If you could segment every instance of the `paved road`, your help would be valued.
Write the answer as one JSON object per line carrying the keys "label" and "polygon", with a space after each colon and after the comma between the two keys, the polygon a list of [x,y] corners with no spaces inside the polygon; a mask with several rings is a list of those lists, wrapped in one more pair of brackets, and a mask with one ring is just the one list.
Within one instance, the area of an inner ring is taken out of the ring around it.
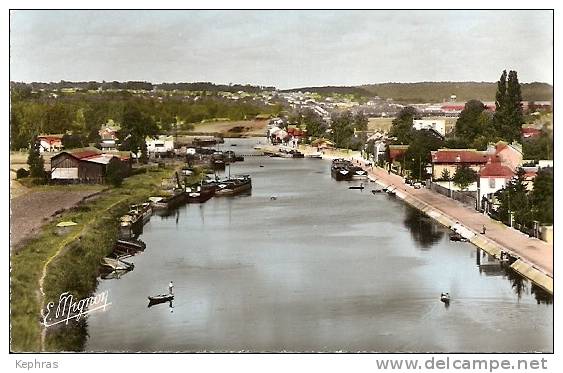
{"label": "paved road", "polygon": [[481,232],[483,224],[486,226],[486,234],[487,238],[516,253],[529,262],[533,264],[539,269],[553,277],[553,246],[541,240],[530,237],[464,205],[452,199],[424,188],[419,189],[415,189],[410,186],[405,184],[403,178],[394,174],[388,174],[385,170],[376,167],[369,169],[369,173],[379,181],[387,185],[393,184],[398,188],[441,211],[445,214],[457,220],[463,225],[471,229],[476,232]]}

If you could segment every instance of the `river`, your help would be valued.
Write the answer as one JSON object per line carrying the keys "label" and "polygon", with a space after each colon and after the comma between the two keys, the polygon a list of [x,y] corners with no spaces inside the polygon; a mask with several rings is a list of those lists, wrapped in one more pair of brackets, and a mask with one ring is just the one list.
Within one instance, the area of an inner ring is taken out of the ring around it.
{"label": "river", "polygon": [[[253,182],[252,195],[246,196],[213,198],[203,205],[186,205],[167,217],[153,216],[140,237],[147,245],[145,252],[130,259],[136,268],[119,279],[100,281],[97,291],[109,291],[110,307],[104,312],[93,312],[88,319],[87,351],[366,351],[389,352],[553,352],[553,309],[552,298],[469,243],[450,242],[447,229],[400,201],[384,194],[374,195],[368,191],[376,186],[371,182],[365,191],[347,189],[350,183],[331,180],[328,161],[316,159],[284,159],[264,157],[247,157],[231,167],[230,174],[251,174]],[[222,149],[248,155],[258,139],[227,139]],[[170,280],[174,282],[175,302],[148,307],[147,296],[166,292]],[[448,308],[438,299],[444,290],[453,296]]]}

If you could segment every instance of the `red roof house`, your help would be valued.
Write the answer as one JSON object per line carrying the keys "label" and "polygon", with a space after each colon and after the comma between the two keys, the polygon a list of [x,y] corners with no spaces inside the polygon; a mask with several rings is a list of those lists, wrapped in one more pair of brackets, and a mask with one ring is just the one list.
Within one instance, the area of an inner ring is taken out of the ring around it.
{"label": "red roof house", "polygon": [[478,151],[474,149],[439,149],[439,150],[431,152],[432,168],[432,175],[434,180],[440,180],[445,170],[447,170],[451,178],[460,166],[465,165],[471,168],[478,173],[482,166],[488,162],[489,156],[484,152]]}

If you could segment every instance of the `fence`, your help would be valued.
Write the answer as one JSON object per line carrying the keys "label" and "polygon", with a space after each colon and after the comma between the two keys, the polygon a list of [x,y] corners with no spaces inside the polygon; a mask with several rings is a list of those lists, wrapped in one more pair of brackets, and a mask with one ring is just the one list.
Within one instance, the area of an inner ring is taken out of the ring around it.
{"label": "fence", "polygon": [[444,195],[460,202],[464,204],[473,208],[477,208],[477,192],[473,191],[460,191],[450,190],[436,183],[429,181],[430,189],[437,193]]}

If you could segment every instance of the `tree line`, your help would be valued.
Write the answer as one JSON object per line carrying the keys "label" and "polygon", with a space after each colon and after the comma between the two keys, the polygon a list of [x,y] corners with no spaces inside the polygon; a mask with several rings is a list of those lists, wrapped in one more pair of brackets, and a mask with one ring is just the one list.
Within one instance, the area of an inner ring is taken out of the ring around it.
{"label": "tree line", "polygon": [[209,82],[192,82],[164,83],[156,84],[145,81],[124,81],[126,82],[112,81],[108,82],[104,81],[100,82],[94,81],[66,81],[62,80],[58,82],[34,82],[30,83],[16,82],[11,82],[11,88],[23,89],[28,88],[32,90],[58,90],[68,88],[73,88],[83,90],[140,90],[149,91],[156,90],[171,91],[175,90],[182,91],[232,92],[236,92],[241,91],[249,93],[258,93],[267,90],[275,90],[274,86],[262,86],[246,84],[217,84]]}
{"label": "tree line", "polygon": [[223,118],[234,120],[240,120],[251,118],[261,113],[278,114],[282,109],[281,105],[266,105],[246,98],[236,101],[228,100],[216,95],[194,97],[196,98],[136,96],[126,92],[112,92],[92,94],[78,93],[64,95],[54,98],[44,94],[35,95],[18,89],[11,90],[10,135],[10,149],[15,150],[29,147],[34,138],[40,134],[63,134],[69,132],[73,134],[73,141],[79,140],[82,145],[99,141],[98,132],[102,124],[111,120],[121,125],[132,107],[142,113],[144,120],[154,122],[158,131],[167,132],[178,129],[190,130],[194,124],[206,119]]}

